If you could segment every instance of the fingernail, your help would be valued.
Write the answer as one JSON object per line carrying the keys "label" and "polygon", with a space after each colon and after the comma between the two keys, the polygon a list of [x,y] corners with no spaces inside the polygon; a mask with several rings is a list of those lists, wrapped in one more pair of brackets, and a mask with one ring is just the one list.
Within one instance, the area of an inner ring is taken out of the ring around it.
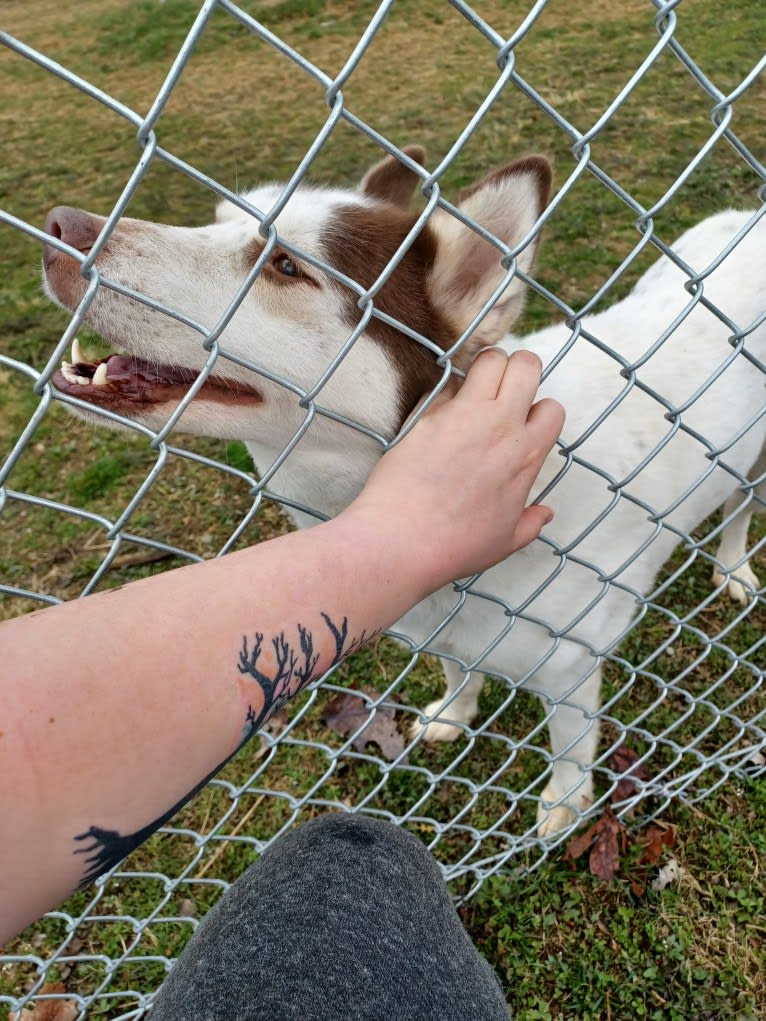
{"label": "fingernail", "polygon": [[488,351],[498,351],[507,357],[509,353],[502,345],[498,344],[494,344],[482,348],[474,355],[473,360],[474,361],[482,354]]}

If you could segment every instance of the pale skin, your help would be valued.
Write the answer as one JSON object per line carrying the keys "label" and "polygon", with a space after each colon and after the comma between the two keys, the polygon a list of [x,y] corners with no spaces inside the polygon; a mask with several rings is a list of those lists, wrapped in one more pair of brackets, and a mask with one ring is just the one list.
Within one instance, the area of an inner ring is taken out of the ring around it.
{"label": "pale skin", "polygon": [[201,782],[225,762],[276,706],[269,682],[281,676],[286,698],[370,636],[395,622],[416,603],[446,583],[490,567],[534,539],[553,514],[545,505],[526,506],[530,489],[563,424],[563,409],[553,400],[534,402],[542,367],[534,354],[490,349],[478,356],[458,393],[441,396],[404,439],[382,458],[359,497],[337,519],[228,555],[0,624],[0,803],[6,824],[0,847],[0,945],[63,900],[76,887],[115,862],[96,857],[105,848],[124,856],[123,836],[138,843]]}

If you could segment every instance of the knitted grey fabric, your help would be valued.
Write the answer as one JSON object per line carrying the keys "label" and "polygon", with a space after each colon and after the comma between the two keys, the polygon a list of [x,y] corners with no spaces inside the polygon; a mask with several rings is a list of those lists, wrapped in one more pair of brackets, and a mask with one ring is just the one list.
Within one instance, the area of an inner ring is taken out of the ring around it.
{"label": "knitted grey fabric", "polygon": [[416,838],[391,824],[358,816],[327,814],[280,838],[229,890],[201,924],[157,996],[149,1021],[425,1021],[507,1021],[509,1014],[499,982],[465,932],[433,858]]}

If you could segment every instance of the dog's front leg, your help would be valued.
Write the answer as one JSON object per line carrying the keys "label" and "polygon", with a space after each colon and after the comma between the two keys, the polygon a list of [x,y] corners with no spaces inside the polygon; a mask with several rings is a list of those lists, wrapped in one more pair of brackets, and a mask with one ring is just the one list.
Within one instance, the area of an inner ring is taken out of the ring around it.
{"label": "dog's front leg", "polygon": [[423,723],[417,718],[411,725],[410,736],[414,738],[422,733],[424,740],[429,743],[454,741],[465,732],[463,725],[469,725],[478,714],[478,698],[483,684],[484,676],[481,672],[475,671],[466,673],[454,661],[445,659],[442,661],[447,689],[444,697],[429,703],[423,711],[423,715],[432,722]]}
{"label": "dog's front leg", "polygon": [[543,698],[551,741],[552,763],[550,779],[542,792],[537,815],[537,832],[540,837],[552,837],[576,821],[579,813],[587,811],[593,801],[593,781],[591,768],[596,752],[599,731],[597,715],[600,703],[601,671],[600,666],[564,700],[553,702]]}

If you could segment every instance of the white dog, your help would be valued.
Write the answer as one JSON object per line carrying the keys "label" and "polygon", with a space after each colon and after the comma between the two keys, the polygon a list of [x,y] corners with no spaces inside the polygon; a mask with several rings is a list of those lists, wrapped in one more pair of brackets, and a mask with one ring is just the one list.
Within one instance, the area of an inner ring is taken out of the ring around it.
{"label": "white dog", "polygon": [[[539,802],[538,832],[551,835],[566,826],[592,802],[591,766],[596,751],[601,659],[616,644],[673,548],[723,502],[728,525],[722,533],[714,582],[745,602],[759,585],[747,562],[746,539],[754,489],[766,496],[764,376],[766,287],[766,219],[756,223],[719,265],[718,255],[754,218],[748,213],[724,212],[691,229],[672,248],[701,283],[686,290],[689,276],[665,256],[644,275],[628,298],[602,313],[585,318],[578,333],[560,324],[520,339],[507,334],[523,303],[523,284],[501,266],[501,249],[444,209],[437,209],[373,300],[377,310],[315,397],[320,412],[271,480],[269,488],[300,504],[334,516],[356,496],[382,451],[375,434],[393,438],[417,402],[442,376],[432,350],[411,337],[417,333],[444,350],[454,345],[500,288],[498,300],[467,337],[455,364],[465,366],[484,344],[535,350],[547,365],[561,356],[540,392],[558,398],[568,411],[562,450],[550,454],[538,483],[556,514],[544,537],[475,581],[459,613],[449,616],[461,597],[449,586],[415,608],[396,628],[443,657],[448,695],[424,710],[426,740],[449,740],[473,721],[484,672],[508,677],[543,697],[554,755]],[[263,268],[218,336],[224,353],[179,420],[185,432],[244,440],[261,471],[268,470],[307,418],[299,396],[313,389],[360,321],[359,293],[373,286],[416,222],[407,206],[419,178],[414,170],[389,157],[369,171],[358,190],[297,189],[276,219],[277,244],[266,244],[255,216],[224,202],[213,226],[187,228],[123,219],[105,242],[96,261],[103,278],[140,293],[183,315],[178,319],[103,285],[88,310],[86,320],[126,353],[87,364],[78,349],[54,379],[59,390],[159,430],[209,357],[200,341],[218,322],[258,259]],[[535,254],[534,228],[547,201],[551,171],[544,157],[529,157],[490,174],[466,193],[458,209],[510,249],[523,245],[517,267],[529,272]],[[44,257],[47,293],[72,310],[87,290],[76,259],[49,244]],[[105,220],[82,211],[60,206],[48,215],[47,233],[84,254],[95,244]],[[268,212],[282,193],[279,185],[266,185],[244,196],[255,209]],[[312,522],[309,514],[294,513],[299,525]],[[704,306],[708,300],[725,313],[724,319]]]}

